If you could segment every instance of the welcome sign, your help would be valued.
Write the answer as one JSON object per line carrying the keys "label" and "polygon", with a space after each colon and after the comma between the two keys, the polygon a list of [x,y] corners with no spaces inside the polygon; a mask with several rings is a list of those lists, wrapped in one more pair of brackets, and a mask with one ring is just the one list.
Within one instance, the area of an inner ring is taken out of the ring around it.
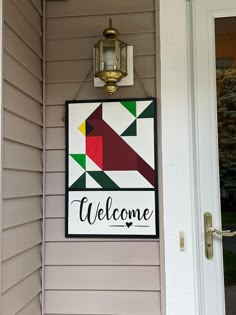
{"label": "welcome sign", "polygon": [[156,98],[142,99],[107,100],[95,101],[66,101],[67,130],[66,141],[66,237],[73,237],[91,236],[110,237],[119,236],[130,237],[158,237],[157,163],[157,158],[156,154],[157,148],[156,133],[157,129],[156,118]]}

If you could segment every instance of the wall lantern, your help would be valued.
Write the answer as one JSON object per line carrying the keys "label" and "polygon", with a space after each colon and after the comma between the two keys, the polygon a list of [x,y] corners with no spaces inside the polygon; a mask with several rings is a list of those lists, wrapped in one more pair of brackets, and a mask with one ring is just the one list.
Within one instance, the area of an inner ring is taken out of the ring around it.
{"label": "wall lantern", "polygon": [[[129,48],[126,43],[120,41],[117,37],[119,34],[118,30],[112,27],[112,21],[110,18],[109,23],[109,27],[104,30],[103,33],[105,39],[100,40],[94,47],[94,74],[95,78],[99,78],[105,83],[104,90],[111,95],[115,93],[118,89],[117,83],[123,78],[127,76],[128,72],[128,54],[128,48]],[[102,86],[100,85],[95,83],[95,86]]]}

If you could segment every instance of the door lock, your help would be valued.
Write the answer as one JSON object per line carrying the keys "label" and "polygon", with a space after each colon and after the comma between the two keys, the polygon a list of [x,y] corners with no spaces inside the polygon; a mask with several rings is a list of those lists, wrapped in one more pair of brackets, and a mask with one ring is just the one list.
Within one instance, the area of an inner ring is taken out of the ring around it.
{"label": "door lock", "polygon": [[221,236],[228,237],[232,237],[236,236],[236,231],[227,230],[223,231],[221,231],[217,229],[212,227],[212,214],[209,212],[205,212],[204,215],[204,227],[205,247],[205,254],[208,259],[212,259],[213,257],[213,238],[214,234]]}

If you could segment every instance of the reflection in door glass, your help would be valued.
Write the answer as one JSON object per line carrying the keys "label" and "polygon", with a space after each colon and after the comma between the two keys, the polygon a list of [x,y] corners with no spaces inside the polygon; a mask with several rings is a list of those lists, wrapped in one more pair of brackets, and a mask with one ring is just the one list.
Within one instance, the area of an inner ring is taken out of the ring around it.
{"label": "reflection in door glass", "polygon": [[[220,169],[221,204],[222,220],[222,228],[236,231],[236,17],[231,17],[227,18],[218,18],[215,22],[216,48],[216,71],[217,93],[218,120],[219,163]],[[224,238],[223,241],[224,272],[225,282],[226,310],[226,315],[236,315],[236,236]]]}

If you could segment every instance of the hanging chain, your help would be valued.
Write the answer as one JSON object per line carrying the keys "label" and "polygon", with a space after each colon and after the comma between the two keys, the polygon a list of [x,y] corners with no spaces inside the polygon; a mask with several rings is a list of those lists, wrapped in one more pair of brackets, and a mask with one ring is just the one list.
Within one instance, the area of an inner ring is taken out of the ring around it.
{"label": "hanging chain", "polygon": [[145,97],[147,97],[147,98],[152,96],[147,90],[144,85],[143,82],[136,69],[134,65],[134,72],[137,78],[137,80],[144,93]]}
{"label": "hanging chain", "polygon": [[79,86],[79,88],[78,88],[74,97],[73,100],[76,100],[79,95],[80,94],[83,87],[85,83],[88,79],[91,73],[92,73],[93,67],[91,67],[85,77],[81,84]]}

